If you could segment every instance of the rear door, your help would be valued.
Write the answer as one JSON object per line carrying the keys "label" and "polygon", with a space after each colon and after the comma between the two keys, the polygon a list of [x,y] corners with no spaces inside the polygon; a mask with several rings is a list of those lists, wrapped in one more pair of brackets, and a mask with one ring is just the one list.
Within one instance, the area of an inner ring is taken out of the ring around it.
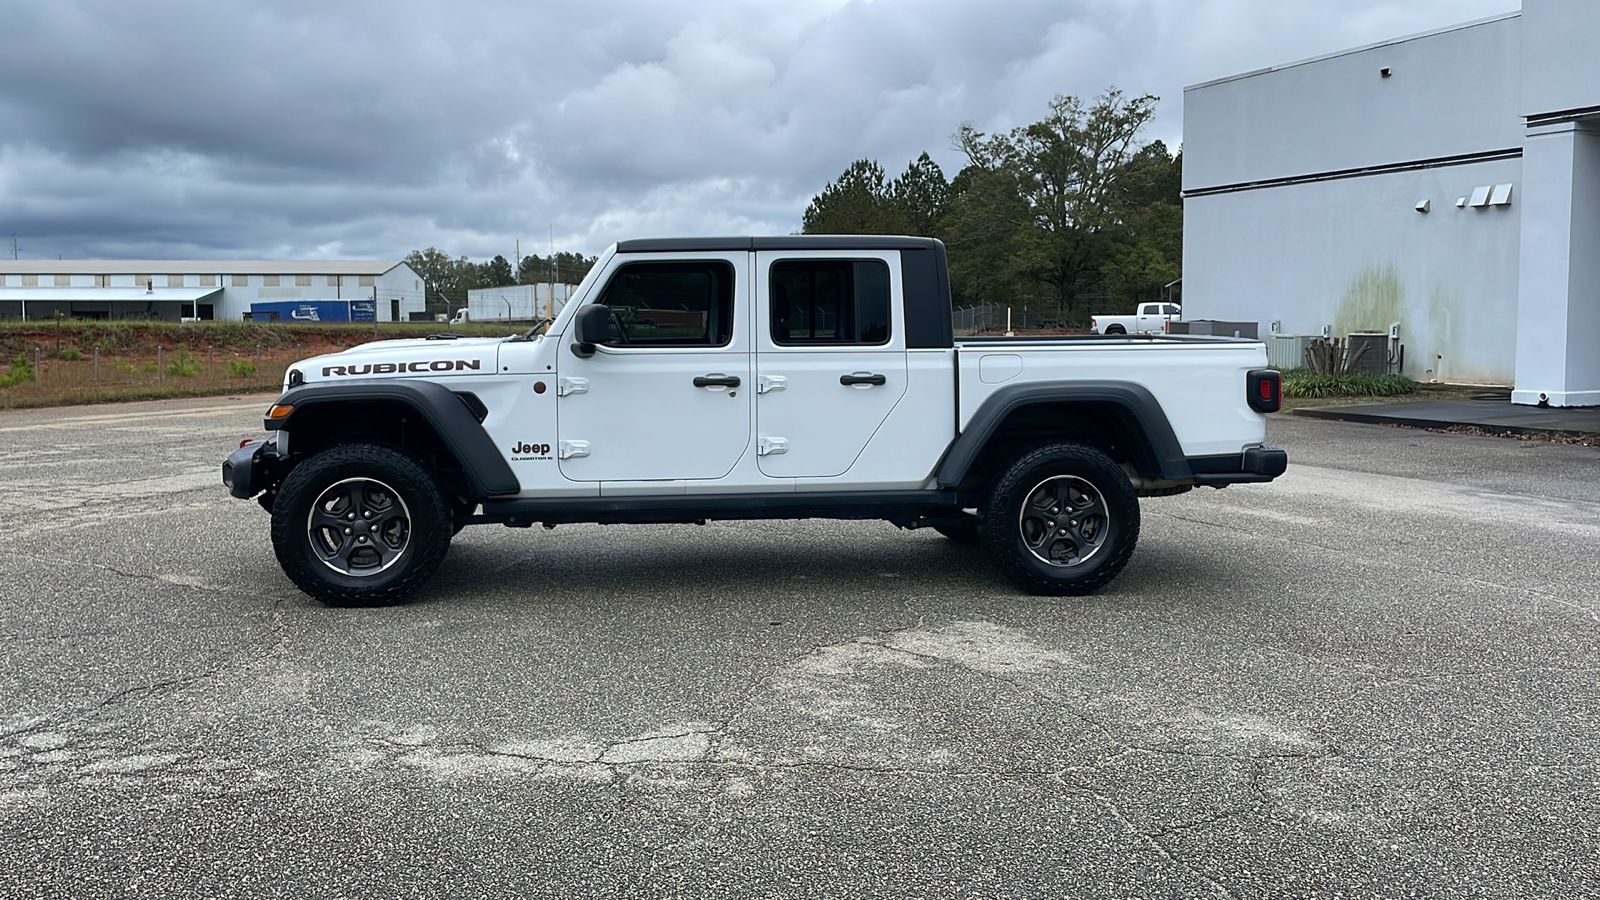
{"label": "rear door", "polygon": [[899,251],[760,251],[756,256],[756,426],[759,469],[765,476],[780,478],[837,477],[848,471],[907,390],[907,370]]}

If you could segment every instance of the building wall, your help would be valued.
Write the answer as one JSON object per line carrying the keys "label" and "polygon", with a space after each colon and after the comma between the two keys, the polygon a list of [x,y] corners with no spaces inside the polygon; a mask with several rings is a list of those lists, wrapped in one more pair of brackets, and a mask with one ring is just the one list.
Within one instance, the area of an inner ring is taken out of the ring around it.
{"label": "building wall", "polygon": [[[286,274],[281,275],[172,273],[160,271],[62,275],[48,271],[49,262],[42,262],[38,273],[0,275],[0,287],[38,288],[37,300],[30,297],[27,308],[31,319],[53,314],[45,312],[59,307],[50,304],[49,291],[57,287],[115,287],[119,288],[222,287],[222,294],[214,300],[214,319],[240,321],[247,315],[253,302],[268,300],[306,300],[371,299],[378,293],[377,317],[381,321],[404,320],[424,310],[425,295],[418,275],[403,263],[385,272],[368,275]],[[118,303],[117,311],[138,313],[138,308]],[[0,318],[17,317],[9,308],[0,309]],[[235,277],[242,277],[244,284],[235,285]]]}
{"label": "building wall", "polygon": [[[1510,384],[1516,373],[1522,142],[1519,19],[1514,15],[1189,88],[1185,94],[1185,207],[1184,290],[1186,318],[1258,321],[1264,333],[1277,320],[1285,333],[1384,331],[1399,323],[1407,375],[1420,380]],[[1511,205],[1457,208],[1475,188],[1513,184]]]}
{"label": "building wall", "polygon": [[[1456,209],[1455,201],[1479,186],[1520,181],[1520,159],[1480,163],[1206,196],[1185,201],[1185,317],[1260,322],[1263,336],[1275,320],[1286,334],[1319,334],[1329,325],[1336,336],[1358,331],[1385,331],[1398,322],[1406,356],[1404,373],[1418,380],[1510,384],[1515,371],[1518,286],[1519,206]],[[1421,214],[1413,206],[1420,200],[1431,199],[1432,212]]]}
{"label": "building wall", "polygon": [[1184,93],[1184,189],[1189,190],[1521,147],[1522,123],[1518,116],[1521,43],[1515,16],[1190,87]]}
{"label": "building wall", "polygon": [[1521,27],[1526,57],[1530,62],[1521,81],[1519,114],[1530,118],[1555,113],[1600,108],[1600,53],[1596,45],[1596,36],[1600,34],[1600,4],[1592,0],[1524,0]]}

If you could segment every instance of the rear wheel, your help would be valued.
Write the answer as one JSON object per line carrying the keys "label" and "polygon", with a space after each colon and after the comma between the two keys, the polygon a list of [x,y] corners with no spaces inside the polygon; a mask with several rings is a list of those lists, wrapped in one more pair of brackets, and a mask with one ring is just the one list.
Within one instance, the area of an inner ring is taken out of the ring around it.
{"label": "rear wheel", "polygon": [[984,544],[998,568],[1021,588],[1042,595],[1081,595],[1091,593],[1110,582],[1126,564],[1136,546],[1140,522],[1137,495],[1122,469],[1101,451],[1081,444],[1061,443],[1036,447],[1017,458],[991,486],[979,529]]}
{"label": "rear wheel", "polygon": [[402,601],[430,578],[446,554],[454,527],[449,505],[420,461],[393,447],[377,444],[344,444],[326,450],[295,467],[280,488],[273,507],[272,534],[275,553],[285,573],[304,592],[332,606],[390,605]]}
{"label": "rear wheel", "polygon": [[1112,325],[1107,328],[1105,333],[1108,335],[1126,335],[1126,329],[1121,325]]}

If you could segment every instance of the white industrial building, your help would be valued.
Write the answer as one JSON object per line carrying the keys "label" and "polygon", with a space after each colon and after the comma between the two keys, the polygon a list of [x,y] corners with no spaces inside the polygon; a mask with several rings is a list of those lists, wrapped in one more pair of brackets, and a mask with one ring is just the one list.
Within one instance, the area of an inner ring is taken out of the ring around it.
{"label": "white industrial building", "polygon": [[1514,402],[1560,406],[1600,405],[1600,52],[1600,4],[1590,0],[1524,0],[1521,12],[1189,87],[1185,92],[1183,149],[1185,204],[1184,293],[1186,318],[1256,321],[1289,334],[1394,332],[1393,356],[1404,346],[1404,373],[1419,380],[1514,385]]}
{"label": "white industrial building", "polygon": [[51,320],[59,315],[70,318],[178,320],[188,318],[239,321],[250,316],[252,308],[298,303],[361,302],[367,320],[404,321],[424,312],[425,290],[417,273],[401,261],[0,260],[0,320]]}

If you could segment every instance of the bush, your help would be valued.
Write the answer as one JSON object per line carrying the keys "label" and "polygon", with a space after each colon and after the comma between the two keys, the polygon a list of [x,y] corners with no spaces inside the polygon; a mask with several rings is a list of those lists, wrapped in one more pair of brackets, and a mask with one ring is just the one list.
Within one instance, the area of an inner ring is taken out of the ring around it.
{"label": "bush", "polygon": [[10,371],[4,375],[0,375],[0,388],[11,386],[34,380],[35,374],[34,368],[25,354],[19,354],[10,361]]}
{"label": "bush", "polygon": [[56,350],[53,355],[56,359],[67,361],[78,361],[83,359],[83,354],[77,347],[71,346],[66,346]]}
{"label": "bush", "polygon": [[180,347],[173,355],[167,366],[167,373],[172,376],[185,377],[193,377],[199,374],[200,368],[199,360],[191,356],[186,347]]}
{"label": "bush", "polygon": [[257,371],[257,367],[253,361],[245,359],[231,359],[228,365],[228,374],[232,377],[254,377]]}
{"label": "bush", "polygon": [[114,367],[117,371],[130,373],[136,371],[137,367],[132,363],[123,361],[120,361],[115,363]]}
{"label": "bush", "polygon": [[1382,396],[1396,396],[1414,393],[1417,389],[1416,383],[1404,375],[1363,373],[1319,374],[1308,369],[1294,369],[1283,373],[1282,391],[1284,397],[1308,398]]}
{"label": "bush", "polygon": [[148,372],[155,372],[159,371],[158,363],[151,361],[146,363],[142,367],[143,371]]}

